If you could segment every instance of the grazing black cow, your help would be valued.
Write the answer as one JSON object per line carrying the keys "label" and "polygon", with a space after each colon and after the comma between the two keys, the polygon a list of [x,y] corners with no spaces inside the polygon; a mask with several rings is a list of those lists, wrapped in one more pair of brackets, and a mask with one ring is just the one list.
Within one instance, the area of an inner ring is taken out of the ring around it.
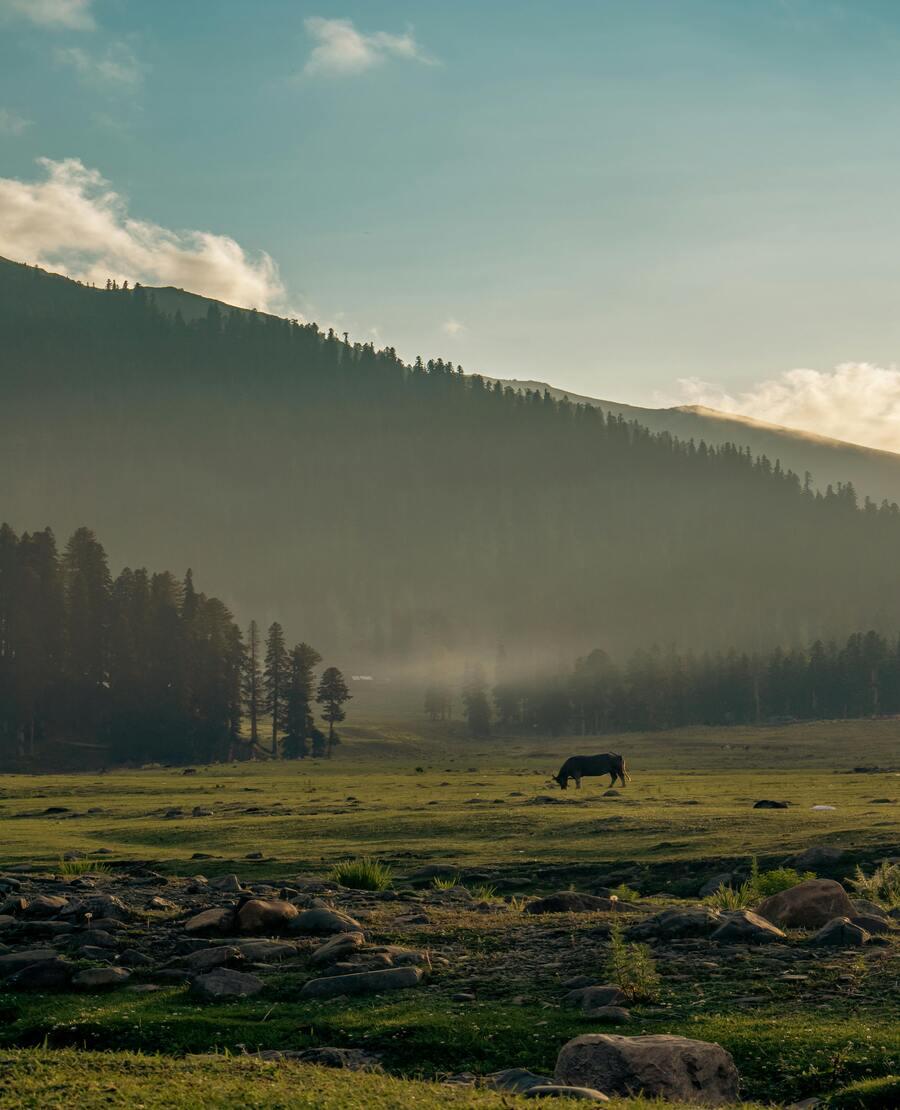
{"label": "grazing black cow", "polygon": [[567,759],[554,779],[565,791],[569,778],[575,779],[577,789],[581,787],[582,777],[601,776],[607,774],[611,775],[610,788],[614,785],[618,777],[624,787],[630,776],[626,769],[624,758],[615,752],[591,756],[574,756]]}

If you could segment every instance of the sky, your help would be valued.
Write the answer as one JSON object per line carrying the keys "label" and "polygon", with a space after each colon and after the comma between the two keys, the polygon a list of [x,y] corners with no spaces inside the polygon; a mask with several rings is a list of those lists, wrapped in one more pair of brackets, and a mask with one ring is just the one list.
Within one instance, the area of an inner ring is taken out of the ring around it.
{"label": "sky", "polygon": [[115,277],[181,286],[237,303],[305,317],[412,356],[442,357],[496,377],[546,380],[575,392],[638,404],[700,403],[900,451],[900,8],[894,0],[456,0],[452,3],[330,0],[0,0],[0,254],[94,280]]}

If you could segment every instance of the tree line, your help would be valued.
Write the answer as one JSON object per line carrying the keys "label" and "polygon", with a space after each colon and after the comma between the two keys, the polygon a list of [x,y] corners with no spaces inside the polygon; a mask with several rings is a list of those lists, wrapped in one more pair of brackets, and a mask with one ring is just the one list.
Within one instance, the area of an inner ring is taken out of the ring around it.
{"label": "tree line", "polygon": [[[747,725],[792,720],[839,719],[900,715],[900,637],[890,639],[874,631],[852,634],[843,641],[817,639],[807,647],[779,648],[759,653],[732,651],[697,654],[656,647],[634,652],[621,666],[600,648],[578,659],[571,670],[524,679],[508,675],[501,660],[493,688],[488,685],[483,667],[468,668],[462,683],[463,712],[471,735],[531,732],[554,736],[566,734],[595,735],[610,732],[675,728],[692,725]],[[426,692],[425,711],[433,720],[449,717],[450,692],[446,684],[432,683]]]}
{"label": "tree line", "polygon": [[[330,755],[339,738],[334,726],[345,718],[344,704],[352,697],[341,672],[331,665],[316,677],[322,657],[305,641],[289,648],[280,623],[269,626],[263,649],[255,620],[245,638],[225,604],[197,590],[190,569],[182,580],[169,573],[126,568],[113,579],[105,550],[91,529],[78,528],[60,553],[51,529],[17,535],[7,523],[0,525],[0,763],[32,761],[49,741],[80,748],[89,762],[183,762]],[[316,725],[316,706],[328,732]]]}

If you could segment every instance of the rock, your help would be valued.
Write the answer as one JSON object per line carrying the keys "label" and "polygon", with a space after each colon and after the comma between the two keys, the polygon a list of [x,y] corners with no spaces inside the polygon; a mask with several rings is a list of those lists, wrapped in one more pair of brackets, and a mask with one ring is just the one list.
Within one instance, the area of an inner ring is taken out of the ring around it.
{"label": "rock", "polygon": [[33,949],[0,955],[0,979],[12,975],[33,964],[53,960],[58,958],[57,950],[50,948],[42,949]]}
{"label": "rock", "polygon": [[738,910],[721,914],[725,922],[711,934],[710,939],[722,943],[735,943],[756,944],[769,943],[786,939],[783,931],[761,916],[748,910]]}
{"label": "rock", "polygon": [[177,909],[177,906],[172,902],[164,898],[157,896],[153,896],[147,903],[146,909],[157,911],[169,911]]}
{"label": "rock", "polygon": [[274,962],[290,958],[297,955],[297,948],[292,943],[270,940],[258,940],[240,943],[237,948],[246,960],[254,962]]}
{"label": "rock", "polygon": [[611,912],[617,908],[617,903],[610,899],[589,894],[567,891],[563,891],[530,901],[525,907],[525,912],[531,914],[544,914],[573,912],[577,913],[596,912]]}
{"label": "rock", "polygon": [[734,877],[732,872],[724,872],[713,876],[705,882],[700,888],[698,893],[700,897],[707,897],[713,894],[723,886],[731,885]]}
{"label": "rock", "polygon": [[820,929],[810,940],[810,944],[819,947],[831,946],[838,947],[853,947],[865,945],[870,938],[868,932],[859,926],[852,923],[848,917],[836,917]]}
{"label": "rock", "polygon": [[289,902],[278,899],[267,900],[259,899],[251,899],[243,904],[239,909],[236,916],[236,923],[239,932],[247,934],[270,934],[283,932],[288,929],[292,920],[300,916],[297,908]]}
{"label": "rock", "polygon": [[788,802],[764,799],[755,802],[752,808],[755,809],[786,809],[790,807]]}
{"label": "rock", "polygon": [[830,868],[843,859],[847,853],[842,849],[823,845],[818,845],[809,848],[800,853],[792,855],[785,861],[786,865],[801,871],[811,870],[815,871],[821,868]]}
{"label": "rock", "polygon": [[861,898],[853,898],[853,904],[857,914],[888,919],[889,913],[881,906],[869,900]]}
{"label": "rock", "polygon": [[622,1096],[639,1094],[647,1097],[710,1106],[724,1106],[738,1101],[739,1075],[730,1054],[717,1044],[669,1035],[627,1037],[607,1034],[588,1034],[572,1039],[560,1050],[555,1071],[555,1081],[560,1084],[583,1086]]}
{"label": "rock", "polygon": [[73,978],[72,983],[78,989],[90,991],[111,989],[125,984],[130,979],[130,971],[120,967],[103,967],[99,968],[88,968],[78,972]]}
{"label": "rock", "polygon": [[69,906],[69,902],[67,898],[61,896],[45,895],[38,895],[27,902],[23,911],[23,917],[39,919],[53,917]]}
{"label": "rock", "polygon": [[345,958],[346,956],[362,947],[365,939],[363,933],[357,931],[337,934],[314,951],[309,959],[314,966],[323,966],[334,963]]}
{"label": "rock", "polygon": [[64,915],[75,914],[81,916],[88,914],[94,919],[109,919],[121,922],[128,922],[133,916],[132,911],[118,896],[106,894],[97,894],[70,904]]}
{"label": "rock", "polygon": [[622,796],[620,791],[613,788],[610,788],[603,792],[603,797],[618,797]]}
{"label": "rock", "polygon": [[135,968],[152,966],[154,962],[150,957],[136,949],[126,949],[120,953],[117,958],[119,963],[123,966],[131,968]]}
{"label": "rock", "polygon": [[219,946],[210,948],[202,949],[181,958],[178,962],[193,972],[200,973],[206,972],[229,963],[240,963],[244,958],[243,954],[236,946]]}
{"label": "rock", "polygon": [[530,1099],[545,1098],[564,1098],[574,1100],[609,1102],[608,1096],[593,1088],[556,1084],[538,1086],[533,1086],[523,1093],[523,1097]]}
{"label": "rock", "polygon": [[890,920],[885,917],[866,914],[858,914],[850,918],[851,924],[860,928],[873,935],[879,935],[893,932],[892,926]]}
{"label": "rock", "polygon": [[236,874],[230,874],[209,880],[208,884],[210,888],[229,893],[239,893],[243,892],[243,888]]}
{"label": "rock", "polygon": [[406,881],[415,884],[431,882],[436,878],[455,878],[459,872],[459,868],[445,864],[429,864],[421,867],[408,874]]}
{"label": "rock", "polygon": [[488,1089],[502,1091],[510,1093],[523,1093],[535,1086],[553,1086],[553,1078],[536,1074],[526,1069],[518,1068],[511,1068],[486,1075],[482,1081],[482,1085]]}
{"label": "rock", "polygon": [[354,973],[315,979],[306,983],[301,992],[301,998],[327,998],[342,995],[370,994],[393,990],[410,988],[419,985],[423,977],[421,969],[414,967],[400,967],[374,971]]}
{"label": "rock", "polygon": [[60,958],[45,960],[25,966],[7,979],[4,984],[5,989],[47,991],[67,989],[71,982],[74,969],[72,965]]}
{"label": "rock", "polygon": [[585,1016],[595,1020],[604,1021],[615,1024],[625,1024],[632,1020],[630,1011],[622,1007],[616,1006],[601,1006],[594,1008],[585,1007],[583,1012]]}
{"label": "rock", "polygon": [[306,910],[290,921],[289,928],[290,932],[322,935],[360,931],[362,927],[358,921],[346,914],[322,907],[315,907]]}
{"label": "rock", "polygon": [[597,1008],[612,1005],[624,1000],[624,996],[619,987],[613,984],[600,984],[574,989],[564,996],[562,1003],[565,1006],[577,1007],[582,1009]]}
{"label": "rock", "polygon": [[224,999],[249,997],[260,993],[264,987],[263,981],[254,975],[219,967],[193,980],[190,990],[192,996],[204,1001],[216,1001]]}
{"label": "rock", "polygon": [[819,928],[835,917],[851,917],[855,912],[853,903],[840,883],[829,879],[811,879],[771,896],[761,902],[756,911],[761,916],[779,926],[789,928]]}
{"label": "rock", "polygon": [[253,1054],[260,1059],[270,1061],[288,1060],[314,1064],[325,1067],[338,1068],[354,1071],[373,1071],[380,1070],[381,1064],[380,1057],[360,1049],[324,1046],[297,1050],[262,1050]]}
{"label": "rock", "polygon": [[707,907],[695,907],[686,909],[676,908],[665,909],[631,927],[627,933],[629,939],[659,938],[668,940],[695,937],[709,936],[723,924],[723,918],[718,912]]}
{"label": "rock", "polygon": [[233,931],[235,915],[233,907],[217,907],[202,911],[187,921],[184,927],[186,932],[191,935],[227,934]]}

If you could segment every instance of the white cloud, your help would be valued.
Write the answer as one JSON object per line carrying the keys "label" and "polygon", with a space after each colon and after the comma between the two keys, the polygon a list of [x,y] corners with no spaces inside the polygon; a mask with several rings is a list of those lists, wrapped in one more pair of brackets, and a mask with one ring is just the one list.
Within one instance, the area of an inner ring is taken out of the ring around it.
{"label": "white cloud", "polygon": [[315,43],[303,71],[311,75],[324,74],[342,76],[358,74],[374,67],[393,57],[432,64],[433,60],[423,50],[409,31],[402,35],[396,35],[381,31],[368,34],[358,31],[350,20],[310,17],[305,20],[306,30]]}
{"label": "white cloud", "polygon": [[464,324],[450,316],[441,326],[441,331],[446,335],[452,337],[458,336],[467,330]]}
{"label": "white cloud", "polygon": [[285,311],[285,291],[274,260],[265,252],[251,258],[233,238],[199,230],[175,231],[130,217],[125,199],[97,172],[76,159],[58,161],[39,159],[45,177],[35,183],[0,177],[0,256],[39,265],[85,281],[103,284],[108,277],[151,285],[174,285],[240,306],[275,312]]}
{"label": "white cloud", "polygon": [[55,52],[56,59],[63,64],[71,66],[80,78],[90,83],[134,89],[141,83],[144,73],[144,68],[130,48],[125,43],[117,42],[111,44],[103,54],[93,54],[79,47],[58,48]]}
{"label": "white cloud", "polygon": [[38,26],[50,29],[85,30],[93,30],[95,26],[92,11],[93,0],[0,0],[0,15],[6,14],[26,19]]}
{"label": "white cloud", "polygon": [[882,367],[867,363],[845,363],[828,372],[806,369],[795,369],[756,384],[744,392],[732,394],[720,386],[697,379],[680,379],[681,403],[697,404],[872,447],[900,452],[900,369],[894,366]]}
{"label": "white cloud", "polygon": [[19,136],[31,125],[31,121],[29,121],[13,110],[0,107],[0,135]]}

